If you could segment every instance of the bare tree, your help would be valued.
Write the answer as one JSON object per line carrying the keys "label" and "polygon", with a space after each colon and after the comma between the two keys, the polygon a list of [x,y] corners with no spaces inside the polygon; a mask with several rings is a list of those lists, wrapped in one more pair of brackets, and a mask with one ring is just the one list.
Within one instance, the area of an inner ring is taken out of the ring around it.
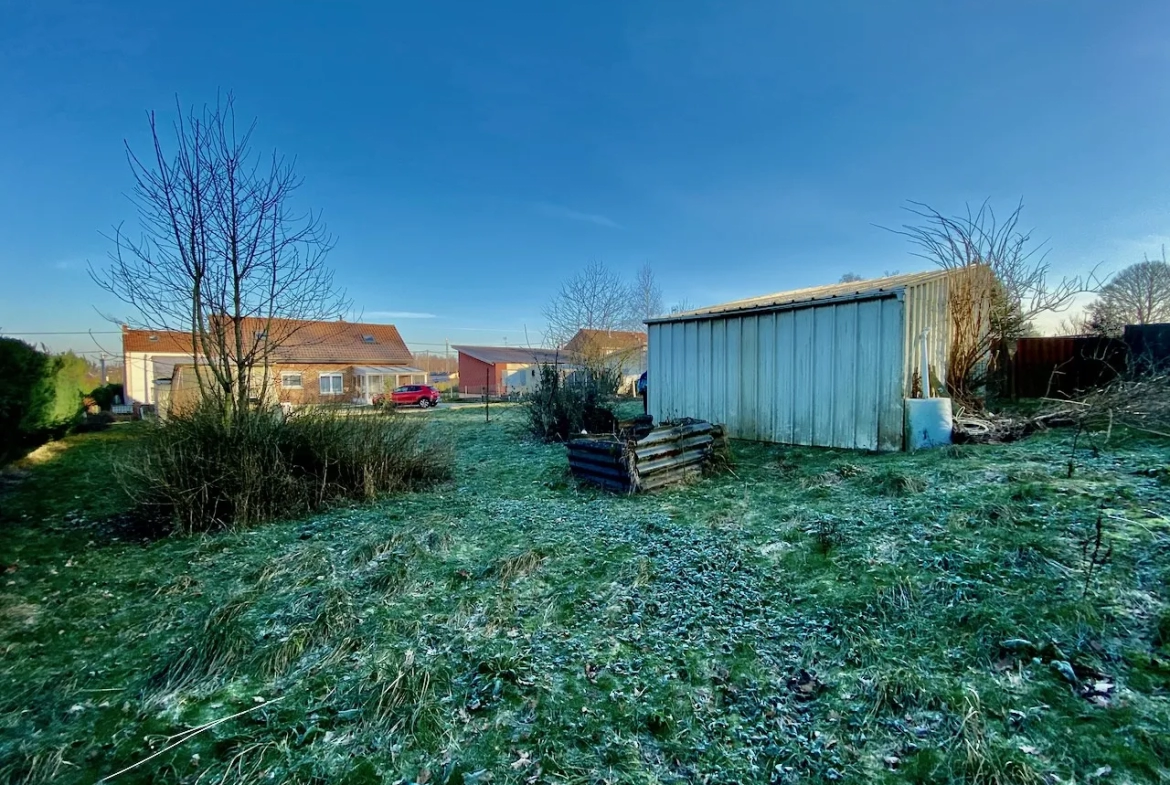
{"label": "bare tree", "polygon": [[270,155],[255,154],[250,144],[256,121],[239,129],[231,94],[213,106],[186,113],[179,107],[171,130],[173,150],[166,150],[154,112],[147,113],[153,145],[149,156],[139,157],[126,142],[126,154],[135,182],[131,198],[138,211],[140,234],[136,240],[117,226],[111,239],[115,246],[106,270],[89,269],[92,279],[132,309],[127,324],[144,329],[189,332],[195,372],[201,395],[219,401],[226,413],[245,409],[250,398],[267,394],[269,360],[309,322],[337,318],[351,307],[324,262],[333,242],[318,214],[294,212],[291,199],[301,184],[291,161],[275,151]]}
{"label": "bare tree", "polygon": [[647,262],[638,271],[631,290],[632,301],[631,306],[632,313],[628,327],[632,330],[641,331],[645,330],[644,321],[662,313],[663,307],[662,292],[658,285],[651,265]]}
{"label": "bare tree", "polygon": [[996,352],[1005,350],[1030,329],[1031,322],[1041,313],[1065,311],[1079,293],[1090,290],[1094,276],[1052,278],[1044,244],[1032,242],[1031,231],[1020,228],[1022,201],[1001,222],[986,200],[974,211],[969,204],[964,215],[947,217],[924,203],[912,202],[906,209],[920,221],[891,231],[908,238],[917,249],[914,254],[946,270],[967,271],[949,281],[951,320],[946,384],[951,396],[970,406],[980,404],[979,389],[984,386]]}
{"label": "bare tree", "polygon": [[696,309],[696,307],[693,302],[686,298],[682,298],[671,306],[668,314],[675,315]]}
{"label": "bare tree", "polygon": [[1126,324],[1152,324],[1170,321],[1170,266],[1163,246],[1161,260],[1150,260],[1148,256],[1141,262],[1131,265],[1114,276],[1099,292],[1097,300],[1090,305],[1088,317],[1093,332],[1105,335],[1120,336]]}
{"label": "bare tree", "polygon": [[863,281],[863,277],[853,272],[846,272],[839,278],[839,283],[853,283]]}
{"label": "bare tree", "polygon": [[1084,336],[1093,333],[1090,315],[1087,311],[1078,311],[1061,319],[1052,333],[1057,336]]}
{"label": "bare tree", "polygon": [[562,285],[559,292],[544,310],[547,326],[546,340],[553,346],[564,346],[580,329],[621,330],[628,326],[630,319],[632,295],[630,286],[617,274],[611,271],[601,261],[594,261]]}

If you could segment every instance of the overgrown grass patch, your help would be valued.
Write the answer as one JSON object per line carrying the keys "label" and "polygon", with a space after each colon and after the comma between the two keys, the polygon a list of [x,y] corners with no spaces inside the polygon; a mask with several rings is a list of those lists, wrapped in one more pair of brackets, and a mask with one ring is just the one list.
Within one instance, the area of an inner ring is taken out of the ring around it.
{"label": "overgrown grass patch", "polygon": [[144,428],[133,450],[113,465],[117,476],[141,514],[158,518],[160,527],[171,524],[184,534],[246,526],[280,518],[293,518],[338,502],[367,501],[381,495],[429,486],[450,476],[450,450],[425,438],[426,422],[420,418],[397,416],[367,416],[342,409],[306,409],[287,417],[278,409],[247,410],[228,415],[209,403],[188,411],[173,413],[167,419]]}
{"label": "overgrown grass patch", "polygon": [[[1072,480],[1061,474],[1069,444],[1059,431],[1003,447],[965,446],[959,461],[938,453],[879,455],[737,443],[735,473],[649,496],[615,496],[563,483],[564,448],[527,441],[522,411],[493,406],[488,424],[481,410],[428,412],[434,438],[454,446],[457,459],[450,483],[242,531],[144,542],[104,523],[126,500],[98,478],[137,431],[123,427],[66,441],[67,448],[34,467],[0,499],[4,544],[0,566],[0,781],[90,783],[148,757],[182,734],[236,713],[113,782],[559,782],[1081,782],[1108,765],[1114,781],[1166,780],[1170,638],[1170,492],[1141,468],[1166,463],[1166,448],[1139,439],[1085,458]],[[1087,594],[1084,543],[1100,513],[1114,554],[1094,571]],[[1078,683],[1061,678],[1056,662],[1068,662]],[[905,488],[901,478],[923,478],[921,488]]]}

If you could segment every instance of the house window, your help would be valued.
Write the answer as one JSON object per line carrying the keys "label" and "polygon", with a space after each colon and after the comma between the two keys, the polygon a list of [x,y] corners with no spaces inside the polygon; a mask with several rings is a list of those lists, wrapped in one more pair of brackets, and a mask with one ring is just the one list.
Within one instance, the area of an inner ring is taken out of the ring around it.
{"label": "house window", "polygon": [[375,343],[375,339],[373,335],[367,335],[369,334],[361,336],[364,343],[371,344]]}
{"label": "house window", "polygon": [[339,395],[343,392],[342,383],[343,378],[341,373],[329,373],[319,375],[320,391],[321,395]]}
{"label": "house window", "polygon": [[263,341],[267,340],[268,336],[267,331],[256,331],[256,337],[257,341]]}
{"label": "house window", "polygon": [[282,388],[289,389],[301,389],[303,381],[302,374],[300,373],[282,372],[280,378]]}

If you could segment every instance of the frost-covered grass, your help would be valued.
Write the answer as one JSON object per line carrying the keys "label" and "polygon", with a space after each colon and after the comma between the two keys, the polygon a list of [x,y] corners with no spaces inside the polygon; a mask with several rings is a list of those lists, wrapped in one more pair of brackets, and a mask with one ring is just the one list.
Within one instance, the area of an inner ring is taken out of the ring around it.
{"label": "frost-covered grass", "polygon": [[[566,475],[563,449],[527,440],[521,411],[494,406],[490,425],[479,409],[436,411],[434,425],[457,447],[457,478],[447,486],[238,533],[144,541],[115,516],[124,503],[104,464],[135,432],[130,429],[73,438],[39,457],[0,499],[0,781],[91,783],[177,744],[112,782],[513,782],[616,783],[820,781],[879,782],[1149,782],[1170,779],[1170,474],[1166,447],[1135,440],[1082,456],[1073,478],[1067,478],[1069,434],[1052,433],[1018,444],[896,456],[736,444],[736,472],[653,496],[628,498],[575,488]],[[1092,560],[1098,515],[1105,540]]]}

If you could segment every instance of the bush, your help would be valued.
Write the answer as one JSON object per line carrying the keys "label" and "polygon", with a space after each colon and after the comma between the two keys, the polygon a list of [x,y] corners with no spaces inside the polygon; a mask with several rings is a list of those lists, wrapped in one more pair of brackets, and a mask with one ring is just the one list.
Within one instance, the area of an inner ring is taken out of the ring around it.
{"label": "bush", "polygon": [[50,357],[46,373],[41,382],[43,388],[40,397],[45,405],[27,425],[29,432],[46,431],[57,433],[63,432],[79,423],[84,412],[83,399],[93,388],[93,381],[88,364],[83,358],[69,352]]}
{"label": "bush", "polygon": [[533,433],[544,441],[565,441],[572,435],[586,431],[592,433],[611,433],[615,427],[614,398],[621,378],[618,370],[606,367],[587,368],[565,376],[557,365],[544,364],[540,366],[539,383],[535,391],[529,394],[525,400]]}
{"label": "bush", "polygon": [[18,448],[32,446],[62,435],[79,422],[82,414],[82,399],[88,388],[89,367],[84,360],[71,353],[53,356],[38,350],[24,341],[0,337],[0,461],[16,452]]}
{"label": "bush", "polygon": [[123,399],[123,385],[115,383],[108,383],[94,389],[89,395],[100,408],[103,411],[110,411],[115,402]]}
{"label": "bush", "polygon": [[411,417],[371,417],[339,410],[311,410],[286,418],[276,409],[261,409],[225,416],[217,406],[205,405],[184,413],[177,413],[152,428],[136,452],[119,466],[119,475],[132,497],[185,533],[246,526],[273,519],[293,517],[342,500],[368,500],[380,495],[424,486],[450,477],[450,453],[428,444],[422,435],[427,422]]}
{"label": "bush", "polygon": [[48,356],[25,343],[14,339],[0,338],[0,438],[3,442],[0,446],[0,452],[6,452],[19,443],[25,420],[40,404],[36,399],[49,360]]}

